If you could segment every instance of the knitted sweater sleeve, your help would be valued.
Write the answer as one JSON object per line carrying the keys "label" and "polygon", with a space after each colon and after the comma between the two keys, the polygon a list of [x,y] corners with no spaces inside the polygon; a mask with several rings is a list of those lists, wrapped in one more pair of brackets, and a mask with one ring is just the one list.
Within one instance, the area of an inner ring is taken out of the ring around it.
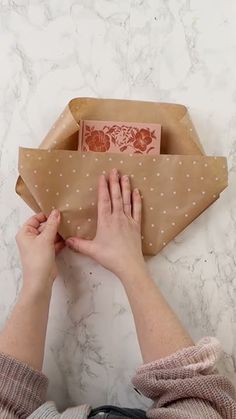
{"label": "knitted sweater sleeve", "polygon": [[[215,368],[215,364],[220,353],[220,349],[218,341],[212,338],[205,338],[195,346],[184,349],[166,358],[141,366],[133,380],[135,387],[146,396],[153,400],[153,405],[147,413],[147,417],[164,419],[181,418],[195,419],[204,418],[214,419],[221,418],[231,419],[236,416],[235,390],[228,379],[218,374]],[[42,374],[32,369],[28,366],[4,354],[0,354],[0,419],[26,419],[30,414],[32,418],[57,418],[61,417],[52,403],[45,403],[47,384],[47,378]],[[67,418],[86,418],[90,410],[89,406],[81,406],[62,413]]]}
{"label": "knitted sweater sleeve", "polygon": [[214,338],[203,338],[199,343],[194,346],[183,349],[170,356],[144,365],[140,367],[132,381],[136,389],[140,391],[145,396],[153,400],[153,406],[147,411],[147,416],[151,418],[165,419],[180,418],[192,419],[205,418],[214,419],[221,418],[230,419],[236,416],[236,397],[235,390],[230,381],[225,377],[218,374],[215,365],[221,353],[219,342]]}
{"label": "knitted sweater sleeve", "polygon": [[15,418],[23,419],[27,417],[41,405],[45,402],[48,383],[46,376],[39,372],[34,370],[29,366],[7,355],[0,353],[0,418]]}
{"label": "knitted sweater sleeve", "polygon": [[48,384],[48,380],[45,375],[33,369],[29,366],[7,355],[0,353],[0,419],[23,419],[27,418],[38,419],[87,419],[91,409],[88,405],[82,405],[68,409],[64,412],[61,415],[53,402],[45,402]]}

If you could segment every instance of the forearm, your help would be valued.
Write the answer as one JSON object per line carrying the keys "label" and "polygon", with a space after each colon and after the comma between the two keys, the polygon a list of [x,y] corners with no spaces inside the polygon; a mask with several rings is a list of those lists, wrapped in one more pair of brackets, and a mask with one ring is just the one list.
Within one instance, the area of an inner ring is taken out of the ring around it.
{"label": "forearm", "polygon": [[129,270],[121,279],[127,294],[133,314],[140,346],[144,362],[148,362],[165,357],[185,347],[193,345],[192,340],[171,308],[160,291],[145,271]]}
{"label": "forearm", "polygon": [[42,368],[44,354],[44,350],[49,308],[51,295],[51,289],[46,289],[39,293],[34,291],[25,289],[23,287],[20,293],[19,298],[5,327],[0,335],[0,351],[9,355],[29,365],[33,368],[40,371]]}

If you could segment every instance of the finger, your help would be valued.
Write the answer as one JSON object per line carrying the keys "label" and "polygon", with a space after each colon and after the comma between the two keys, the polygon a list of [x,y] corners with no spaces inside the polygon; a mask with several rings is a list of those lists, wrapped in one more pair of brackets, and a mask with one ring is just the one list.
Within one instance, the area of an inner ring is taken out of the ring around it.
{"label": "finger", "polygon": [[65,241],[66,245],[71,249],[76,252],[79,252],[85,255],[90,256],[92,257],[93,251],[93,241],[91,240],[87,240],[76,237],[71,237]]}
{"label": "finger", "polygon": [[117,169],[113,169],[109,177],[110,192],[112,207],[112,211],[113,213],[117,213],[123,211],[123,207],[121,191],[119,180],[119,175]]}
{"label": "finger", "polygon": [[127,216],[131,216],[131,194],[130,181],[128,176],[127,175],[123,175],[121,179],[121,186],[122,192],[123,206],[124,212]]}
{"label": "finger", "polygon": [[42,233],[46,225],[46,222],[44,222],[41,224],[40,225],[38,228],[38,232],[41,233]]}
{"label": "finger", "polygon": [[29,225],[27,225],[20,231],[20,235],[24,235],[22,236],[27,237],[38,236],[39,233],[38,232],[37,228],[35,228]]}
{"label": "finger", "polygon": [[111,214],[111,201],[109,192],[108,185],[106,178],[103,174],[99,179],[98,192],[98,220],[103,218],[106,217]]}
{"label": "finger", "polygon": [[[46,222],[42,223],[39,227],[37,231],[39,232],[37,233],[42,233],[45,228],[46,224]],[[59,234],[58,232],[55,238],[55,241],[54,242],[56,243],[62,240],[63,240],[61,236]]]}
{"label": "finger", "polygon": [[56,209],[54,210],[53,210],[49,216],[44,229],[40,236],[41,237],[45,238],[47,240],[51,243],[54,243],[57,233],[57,231],[60,221],[60,212]]}
{"label": "finger", "polygon": [[61,240],[62,241],[60,241],[56,243],[55,244],[55,250],[56,256],[65,246],[65,242]]}
{"label": "finger", "polygon": [[23,227],[28,227],[28,226],[36,228],[38,228],[41,223],[45,221],[46,221],[46,216],[41,212],[31,217],[24,223]]}
{"label": "finger", "polygon": [[139,190],[136,188],[135,188],[132,195],[132,213],[134,221],[138,223],[141,228],[141,218],[142,206],[142,202]]}

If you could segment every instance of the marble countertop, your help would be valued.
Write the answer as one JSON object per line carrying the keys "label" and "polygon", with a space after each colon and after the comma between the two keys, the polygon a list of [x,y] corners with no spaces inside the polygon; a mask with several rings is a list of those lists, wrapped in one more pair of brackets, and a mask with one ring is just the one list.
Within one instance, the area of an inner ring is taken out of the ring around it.
{"label": "marble countertop", "polygon": [[[0,60],[0,245],[0,327],[4,323],[17,297],[21,283],[21,272],[19,258],[14,239],[16,231],[31,212],[14,192],[17,169],[18,146],[37,146],[67,102],[75,96],[122,98],[183,103],[188,106],[193,120],[207,154],[227,156],[229,166],[229,186],[219,199],[156,257],[149,258],[147,262],[154,278],[181,319],[196,340],[205,335],[216,335],[220,340],[225,353],[219,367],[235,382],[236,330],[236,200],[235,195],[236,173],[236,88],[235,79],[236,57],[236,41],[235,34],[236,4],[234,0],[221,1],[147,0],[41,0],[3,0],[0,5],[0,31],[1,37]],[[130,380],[135,369],[141,362],[132,316],[124,291],[116,278],[87,258],[77,257],[66,249],[59,258],[60,277],[55,283],[49,322],[44,370],[50,378],[49,396],[61,409],[73,404],[88,402],[94,406],[107,403],[130,406],[144,406],[148,402],[133,390]]]}

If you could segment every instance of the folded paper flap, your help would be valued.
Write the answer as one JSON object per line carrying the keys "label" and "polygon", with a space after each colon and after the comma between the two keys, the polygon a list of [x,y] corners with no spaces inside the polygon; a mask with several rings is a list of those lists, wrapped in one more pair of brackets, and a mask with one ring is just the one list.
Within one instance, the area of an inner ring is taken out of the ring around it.
{"label": "folded paper flap", "polygon": [[162,137],[162,148],[161,152],[167,154],[203,154],[203,150],[193,125],[189,117],[188,112],[185,106],[177,104],[172,104],[149,102],[126,100],[104,99],[84,98],[78,98],[72,100],[53,125],[40,147],[42,148],[63,149],[77,149],[77,140],[76,133],[78,133],[80,120],[96,120],[125,121],[154,123],[158,123],[163,126]]}
{"label": "folded paper flap", "polygon": [[41,209],[37,203],[33,195],[28,188],[24,182],[21,176],[19,176],[16,183],[16,187],[15,188],[17,193],[29,206],[33,211],[37,213],[41,211]]}
{"label": "folded paper flap", "polygon": [[[81,115],[88,115],[90,120],[92,115],[96,115],[96,119],[100,120],[103,119],[111,119],[106,117],[111,114],[115,115],[117,112],[122,115],[121,120],[127,122],[137,120],[132,118],[132,116],[137,116],[142,118],[141,122],[156,122],[156,114],[157,108],[161,118],[165,118],[166,114],[170,112],[173,120],[180,121],[188,111],[186,106],[181,104],[160,102],[142,101],[123,99],[103,99],[88,97],[81,97],[79,98],[75,98],[70,101],[68,105],[72,113],[75,114],[79,110]],[[145,107],[147,110],[143,116],[141,115]]]}
{"label": "folded paper flap", "polygon": [[[41,210],[47,214],[56,206],[62,211],[60,233],[64,238],[78,233],[81,237],[93,237],[96,230],[97,179],[100,173],[108,171],[116,166],[122,174],[129,174],[133,185],[140,189],[143,197],[143,218],[142,227],[143,251],[147,254],[155,254],[212,203],[217,199],[220,193],[227,185],[227,168],[226,159],[220,158],[206,157],[188,113],[187,109],[184,105],[123,100],[83,98],[78,98],[70,101],[63,112],[57,120],[41,145],[41,150],[20,149],[19,170],[21,177],[17,180],[16,191],[34,211]],[[106,153],[81,153],[77,151],[78,145],[78,132],[80,128],[80,120],[91,120],[130,121],[153,123],[162,125],[161,156],[134,156]]]}
{"label": "folded paper flap", "polygon": [[[191,121],[186,107],[184,105],[126,100],[103,99],[87,98],[77,98],[71,100],[54,124],[40,146],[40,148],[47,149],[60,149],[77,150],[78,146],[78,138],[79,124],[81,119],[116,120],[160,123],[163,128],[162,132],[161,153],[178,154],[205,154],[201,146],[197,134]],[[19,177],[16,186],[16,191],[35,212],[38,206],[30,196],[25,185]]]}
{"label": "folded paper flap", "polygon": [[62,150],[55,150],[51,151],[21,148],[19,155],[19,170],[24,182],[41,209],[48,215],[54,206],[62,211],[62,220],[60,228],[60,232],[64,238],[78,233],[81,237],[91,238],[95,235],[97,214],[97,186],[98,176],[102,173],[108,173],[113,167],[117,167],[121,174],[129,174],[133,188],[138,186],[143,197],[143,220],[142,224],[143,250],[145,254],[155,254],[169,241],[194,219],[217,198],[219,194],[227,185],[227,165],[224,157],[162,155],[156,156],[85,152]]}
{"label": "folded paper flap", "polygon": [[163,126],[162,135],[162,148],[161,152],[167,154],[203,154],[203,150],[196,132],[189,117],[187,109],[184,105],[176,104],[148,102],[129,100],[107,99],[83,98],[78,98],[70,101],[69,106],[70,110],[77,122],[88,119],[99,120],[109,120],[141,122],[158,123]]}
{"label": "folded paper flap", "polygon": [[67,149],[76,150],[78,147],[78,138],[79,124],[70,110],[68,105],[54,123],[47,135],[41,144],[39,148],[46,149]]}

